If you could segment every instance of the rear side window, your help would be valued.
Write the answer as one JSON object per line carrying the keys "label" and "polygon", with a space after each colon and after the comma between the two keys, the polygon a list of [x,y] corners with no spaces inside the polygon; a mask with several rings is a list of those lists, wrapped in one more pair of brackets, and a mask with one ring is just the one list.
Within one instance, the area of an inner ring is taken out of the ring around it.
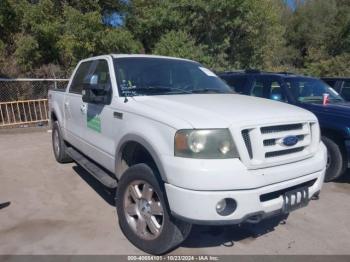
{"label": "rear side window", "polygon": [[253,83],[250,95],[279,101],[286,101],[284,94],[282,90],[280,82],[277,80],[269,78],[257,78]]}
{"label": "rear side window", "polygon": [[254,83],[252,87],[251,94],[252,96],[259,97],[264,97],[264,83],[261,81],[258,80],[254,81]]}
{"label": "rear side window", "polygon": [[106,90],[111,88],[111,84],[108,64],[106,60],[95,60],[93,61],[83,62],[79,67],[76,72],[75,76],[72,82],[69,92],[79,94],[81,94],[83,89],[84,84],[93,82],[97,84],[101,84],[106,85]]}
{"label": "rear side window", "polygon": [[246,86],[247,78],[241,77],[234,77],[230,76],[232,77],[226,77],[225,80],[227,83],[236,93],[242,94],[246,93],[244,91],[245,84]]}
{"label": "rear side window", "polygon": [[350,101],[350,80],[347,80],[346,82],[345,80],[343,86],[341,90],[341,94],[344,99],[348,101]]}
{"label": "rear side window", "polygon": [[84,79],[88,73],[90,68],[92,64],[92,61],[87,61],[89,62],[85,62],[81,63],[79,67],[76,72],[69,91],[71,93],[81,94],[83,89]]}

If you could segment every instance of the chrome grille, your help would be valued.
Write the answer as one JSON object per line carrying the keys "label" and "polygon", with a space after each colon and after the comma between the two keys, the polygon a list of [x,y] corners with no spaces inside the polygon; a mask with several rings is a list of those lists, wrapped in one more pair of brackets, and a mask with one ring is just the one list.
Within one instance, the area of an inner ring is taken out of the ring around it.
{"label": "chrome grille", "polygon": [[[266,146],[271,146],[276,145],[276,140],[278,139],[268,139],[263,141],[265,147]],[[304,137],[306,136],[302,135],[298,135],[295,137],[297,137],[299,142],[304,140]]]}
{"label": "chrome grille", "polygon": [[266,146],[272,146],[276,144],[276,139],[268,139],[263,141],[265,147]]}
{"label": "chrome grille", "polygon": [[[246,157],[247,163],[251,168],[264,167],[282,163],[286,163],[300,160],[309,156],[317,146],[320,134],[319,134],[317,122],[306,122],[302,123],[292,123],[280,124],[265,126],[248,127],[242,130],[241,133],[246,149]],[[283,139],[289,136],[295,136],[298,138],[298,142],[294,145],[288,146],[283,143]]]}
{"label": "chrome grille", "polygon": [[242,136],[244,140],[244,142],[247,148],[249,156],[251,159],[253,156],[251,142],[249,134],[249,130],[247,129],[242,131]]}
{"label": "chrome grille", "polygon": [[279,156],[295,153],[302,151],[305,148],[303,147],[299,147],[297,148],[290,149],[284,150],[282,150],[270,152],[265,153],[265,157],[267,158]]}
{"label": "chrome grille", "polygon": [[282,125],[274,126],[262,127],[261,129],[261,133],[264,134],[279,132],[294,130],[298,130],[302,129],[303,125],[301,124],[290,124],[288,125]]}

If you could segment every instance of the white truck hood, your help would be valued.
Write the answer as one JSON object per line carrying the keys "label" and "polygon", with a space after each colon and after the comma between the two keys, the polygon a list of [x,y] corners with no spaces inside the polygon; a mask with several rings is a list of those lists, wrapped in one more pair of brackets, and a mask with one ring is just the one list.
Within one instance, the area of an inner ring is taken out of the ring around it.
{"label": "white truck hood", "polygon": [[[225,128],[235,124],[247,124],[266,123],[280,121],[280,122],[297,121],[317,121],[315,116],[311,113],[305,110],[288,104],[265,99],[235,94],[187,94],[185,95],[142,96],[134,96],[135,102],[143,104],[143,106],[151,107],[161,114],[167,114],[169,118],[173,117],[189,123],[194,128]],[[172,123],[176,119],[172,119]]]}

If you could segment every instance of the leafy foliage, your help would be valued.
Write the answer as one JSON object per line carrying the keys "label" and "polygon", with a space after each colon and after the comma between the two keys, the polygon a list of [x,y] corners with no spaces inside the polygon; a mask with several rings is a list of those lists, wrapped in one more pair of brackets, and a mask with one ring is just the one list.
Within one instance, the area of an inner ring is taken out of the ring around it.
{"label": "leafy foliage", "polygon": [[210,57],[206,56],[206,52],[205,48],[201,45],[197,45],[192,37],[187,33],[183,31],[170,31],[162,36],[160,40],[157,43],[153,51],[154,54],[169,56],[176,56],[181,58],[185,58],[198,61],[204,63],[210,63]]}
{"label": "leafy foliage", "polygon": [[[284,0],[198,0],[194,1],[180,0],[9,0],[1,0],[0,9],[0,74],[10,76],[28,75],[32,76],[45,75],[68,75],[79,60],[90,56],[108,53],[150,53],[182,57],[196,60],[216,70],[251,68],[280,71],[289,70],[315,75],[350,75],[350,0],[295,0],[293,9],[287,6]],[[116,27],[111,26],[113,17],[126,19]]]}
{"label": "leafy foliage", "polygon": [[285,37],[291,49],[294,49],[296,53],[293,63],[294,66],[309,74],[318,75],[349,75],[350,60],[348,60],[350,48],[349,42],[350,36],[350,2],[345,0],[309,0],[299,6],[296,11],[289,17],[287,29]]}

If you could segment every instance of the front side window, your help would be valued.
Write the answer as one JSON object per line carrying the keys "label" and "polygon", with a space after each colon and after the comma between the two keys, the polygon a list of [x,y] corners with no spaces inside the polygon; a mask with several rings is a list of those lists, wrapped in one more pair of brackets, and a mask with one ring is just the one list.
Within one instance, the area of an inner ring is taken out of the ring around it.
{"label": "front side window", "polygon": [[218,77],[215,74],[198,63],[184,60],[160,58],[134,57],[118,58],[114,60],[117,81],[120,95],[125,96],[165,95],[204,93],[232,93],[232,90]]}
{"label": "front side window", "polygon": [[332,88],[324,82],[320,80],[311,78],[297,77],[295,78],[289,78],[285,79],[286,84],[289,91],[296,101],[303,103],[319,103],[319,104],[323,103],[323,97],[326,93],[329,97],[329,103],[343,102],[343,98]]}
{"label": "front side window", "polygon": [[76,72],[70,88],[71,93],[81,94],[85,84],[93,84],[106,85],[106,90],[111,89],[111,84],[109,72],[108,64],[106,60],[96,60],[92,61],[82,62]]}

